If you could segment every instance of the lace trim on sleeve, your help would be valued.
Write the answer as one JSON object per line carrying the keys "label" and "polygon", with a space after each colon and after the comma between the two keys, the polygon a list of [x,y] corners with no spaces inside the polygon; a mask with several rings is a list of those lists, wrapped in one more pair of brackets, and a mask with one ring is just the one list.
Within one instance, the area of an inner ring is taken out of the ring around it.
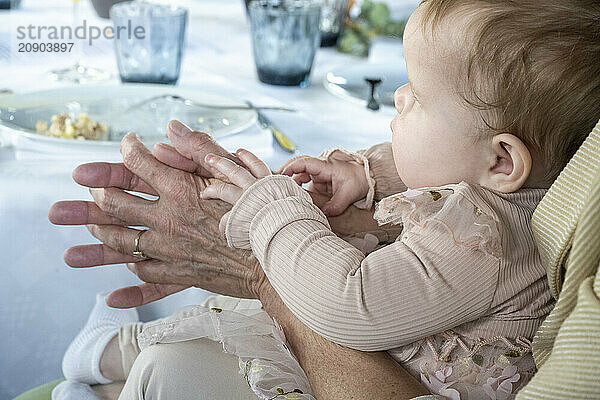
{"label": "lace trim on sleeve", "polygon": [[371,173],[376,182],[375,187],[375,201],[378,201],[390,195],[403,192],[408,189],[398,175],[393,155],[391,142],[383,142],[364,150],[358,150],[357,153],[363,155],[368,159]]}
{"label": "lace trim on sleeve", "polygon": [[376,182],[370,169],[370,166],[368,158],[361,154],[355,152],[351,152],[342,148],[335,148],[330,150],[326,150],[317,157],[325,161],[332,159],[340,161],[355,162],[364,166],[365,176],[367,180],[369,188],[367,194],[364,198],[357,201],[353,204],[358,208],[363,209],[370,209],[372,206],[375,193],[375,186]]}
{"label": "lace trim on sleeve", "polygon": [[495,219],[465,197],[461,192],[469,187],[465,182],[461,184],[437,188],[429,188],[418,190],[410,189],[403,193],[392,195],[381,200],[376,206],[374,217],[380,225],[389,224],[403,224],[405,232],[412,227],[427,228],[431,223],[442,227],[449,235],[455,245],[482,251],[497,258],[501,257],[500,237]]}

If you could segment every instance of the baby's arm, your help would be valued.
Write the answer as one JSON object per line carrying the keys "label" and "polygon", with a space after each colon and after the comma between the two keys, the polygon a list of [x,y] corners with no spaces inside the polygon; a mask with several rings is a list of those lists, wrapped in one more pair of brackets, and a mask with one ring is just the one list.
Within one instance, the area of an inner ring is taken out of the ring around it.
{"label": "baby's arm", "polygon": [[498,259],[473,249],[456,246],[444,228],[435,224],[406,233],[402,239],[365,257],[360,251],[338,237],[331,231],[327,219],[312,202],[309,196],[290,179],[282,176],[273,176],[262,179],[246,190],[231,212],[226,231],[228,241],[232,246],[251,248],[263,267],[272,285],[287,306],[299,319],[313,330],[328,339],[342,345],[364,351],[387,350],[478,318],[487,312],[493,296],[498,272]]}

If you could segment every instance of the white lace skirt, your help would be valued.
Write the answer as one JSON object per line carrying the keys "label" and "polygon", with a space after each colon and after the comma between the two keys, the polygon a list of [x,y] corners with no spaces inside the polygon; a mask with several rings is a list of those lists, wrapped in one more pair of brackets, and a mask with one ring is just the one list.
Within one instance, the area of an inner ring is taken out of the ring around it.
{"label": "white lace skirt", "polygon": [[157,343],[170,343],[205,338],[220,342],[225,352],[239,357],[240,373],[259,399],[300,399],[315,400],[307,377],[288,347],[282,330],[278,325],[261,307],[261,303],[256,300],[240,299],[223,296],[212,296],[203,305],[191,306],[181,309],[171,316],[145,324],[144,329],[138,336],[138,343],[141,349]]}
{"label": "white lace skirt", "polygon": [[[260,301],[218,296],[212,296],[202,305],[186,307],[169,317],[147,323],[138,337],[140,349],[158,343],[170,343],[205,338],[220,342],[225,353],[233,354],[239,357],[240,373],[259,399],[315,399],[306,375],[287,345],[283,331],[262,309]],[[410,373],[422,382],[436,396],[422,397],[430,399],[475,400],[485,399],[500,400],[512,399],[517,391],[528,382],[536,370],[527,343],[513,344],[503,338],[469,347],[456,335],[451,332],[446,332],[391,351],[391,355]]]}

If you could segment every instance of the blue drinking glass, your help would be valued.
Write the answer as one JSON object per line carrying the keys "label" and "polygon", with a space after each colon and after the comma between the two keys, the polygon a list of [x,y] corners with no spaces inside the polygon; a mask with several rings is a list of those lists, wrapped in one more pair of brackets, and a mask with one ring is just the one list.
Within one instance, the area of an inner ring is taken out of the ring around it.
{"label": "blue drinking glass", "polygon": [[185,8],[134,1],[115,4],[110,10],[110,17],[113,23],[115,52],[119,71],[122,82],[158,83],[163,84],[175,84],[179,78],[184,45],[188,13]]}
{"label": "blue drinking glass", "polygon": [[307,87],[316,50],[320,44],[320,5],[314,1],[302,0],[254,0],[249,5],[249,12],[254,58],[260,82],[276,85]]}
{"label": "blue drinking glass", "polygon": [[335,46],[344,28],[345,21],[348,5],[348,0],[322,0],[322,6],[320,27],[321,35],[321,47],[328,47]]}

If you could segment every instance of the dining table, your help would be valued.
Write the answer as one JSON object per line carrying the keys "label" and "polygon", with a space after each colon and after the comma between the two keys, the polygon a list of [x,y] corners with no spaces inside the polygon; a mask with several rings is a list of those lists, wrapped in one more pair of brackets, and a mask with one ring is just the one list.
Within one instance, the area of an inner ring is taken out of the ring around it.
{"label": "dining table", "polygon": [[[123,264],[80,269],[69,268],[63,260],[63,252],[70,246],[96,242],[83,226],[54,226],[47,217],[49,207],[58,200],[92,200],[88,190],[72,181],[72,171],[79,164],[94,161],[118,162],[121,158],[117,147],[77,152],[60,146],[33,146],[31,141],[18,142],[4,130],[0,134],[0,265],[2,269],[0,284],[0,326],[4,332],[0,340],[0,399],[12,398],[28,389],[61,377],[61,359],[70,342],[84,325],[98,293],[141,283]],[[342,147],[353,151],[391,140],[390,122],[397,113],[393,107],[384,105],[377,111],[368,110],[365,101],[350,101],[327,90],[323,82],[328,72],[341,66],[358,65],[376,62],[403,63],[400,39],[378,53],[377,60],[340,53],[333,47],[317,49],[308,87],[267,86],[258,80],[253,58],[250,28],[243,0],[183,0],[170,2],[187,8],[189,13],[180,78],[176,87],[204,93],[212,93],[260,106],[287,107],[296,112],[265,110],[264,114],[298,147],[294,155],[285,151],[274,141],[270,131],[255,123],[239,132],[216,139],[229,152],[241,147],[251,150],[274,170],[292,156],[304,154],[318,156],[325,148]],[[51,80],[48,71],[74,63],[73,54],[18,53],[18,26],[71,24],[73,2],[69,0],[23,0],[19,8],[0,11],[0,93],[24,93],[81,86],[92,89],[104,85],[121,85],[112,41],[99,39],[91,45],[82,43],[78,56],[82,63],[110,73],[109,81],[78,83]],[[201,303],[210,293],[198,288],[192,288],[138,308],[142,322],[166,316],[183,306]],[[107,26],[111,21],[97,17],[90,1],[80,1],[81,13],[88,25]]]}

